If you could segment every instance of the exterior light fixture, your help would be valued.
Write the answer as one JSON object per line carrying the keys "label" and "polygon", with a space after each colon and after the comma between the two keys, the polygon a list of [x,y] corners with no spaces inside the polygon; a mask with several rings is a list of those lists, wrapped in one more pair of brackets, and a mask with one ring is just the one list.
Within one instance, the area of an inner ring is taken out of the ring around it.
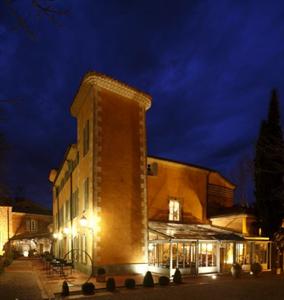
{"label": "exterior light fixture", "polygon": [[83,215],[80,220],[80,224],[82,227],[86,227],[88,222],[86,217]]}
{"label": "exterior light fixture", "polygon": [[70,229],[67,227],[65,227],[63,231],[64,233],[64,234],[68,235],[70,233]]}

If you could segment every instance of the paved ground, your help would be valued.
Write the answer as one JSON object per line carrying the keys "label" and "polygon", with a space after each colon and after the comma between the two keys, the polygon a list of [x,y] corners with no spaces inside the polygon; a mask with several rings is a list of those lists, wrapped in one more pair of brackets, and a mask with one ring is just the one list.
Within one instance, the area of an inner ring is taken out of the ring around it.
{"label": "paved ground", "polygon": [[[211,277],[185,278],[185,284],[178,286],[147,288],[138,287],[134,290],[127,290],[121,287],[116,293],[110,293],[103,290],[105,283],[97,283],[92,279],[97,288],[102,288],[96,291],[95,296],[85,298],[73,295],[67,299],[96,299],[105,300],[109,299],[118,300],[165,300],[169,299],[212,300],[273,300],[284,299],[284,275],[274,275],[270,273],[263,273],[260,278],[255,279],[253,276],[246,275],[239,279],[234,279],[230,276],[218,276],[215,281]],[[14,261],[4,274],[0,275],[0,300],[13,300],[17,299],[22,300],[36,300],[41,299],[41,296],[46,299],[52,297],[60,292],[64,278],[55,273],[51,274],[47,273],[44,266],[40,260],[27,261]],[[84,282],[86,275],[76,272],[69,276],[69,281],[75,284]],[[117,285],[123,285],[125,277],[121,276],[115,276]],[[136,276],[136,282],[140,283],[142,280],[142,276]],[[79,286],[74,285],[70,289],[74,291],[79,290]],[[61,299],[58,295],[56,299]]]}
{"label": "paved ground", "polygon": [[181,299],[200,300],[259,300],[273,300],[284,299],[284,277],[273,278],[269,278],[268,277],[256,279],[250,278],[235,280],[218,279],[214,282],[210,281],[197,284],[184,284],[180,286],[174,286],[162,288],[157,286],[153,289],[138,289],[135,291],[130,291],[126,292],[122,290],[116,293],[111,297],[107,294],[95,297],[92,299],[97,299],[104,300],[108,299],[119,300],[121,299],[126,300],[162,300],[173,299],[177,300]]}
{"label": "paved ground", "polygon": [[0,300],[16,300],[14,299],[22,300],[38,300],[42,299],[41,294],[41,290],[39,289],[38,282],[36,274],[32,270],[32,264],[27,261],[14,261],[12,265],[6,269],[4,273],[0,275]]}

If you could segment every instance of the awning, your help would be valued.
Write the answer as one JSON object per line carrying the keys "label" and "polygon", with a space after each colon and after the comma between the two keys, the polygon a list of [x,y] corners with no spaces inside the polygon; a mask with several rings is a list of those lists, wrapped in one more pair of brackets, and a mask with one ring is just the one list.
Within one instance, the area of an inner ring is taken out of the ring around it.
{"label": "awning", "polygon": [[52,238],[51,233],[23,233],[16,235],[9,239],[12,240],[17,240],[28,239],[45,238]]}
{"label": "awning", "polygon": [[243,241],[245,240],[242,235],[237,233],[207,224],[181,224],[173,223],[153,222],[149,222],[149,231],[153,233],[159,234],[170,240],[178,239],[199,240],[206,240],[227,241]]}

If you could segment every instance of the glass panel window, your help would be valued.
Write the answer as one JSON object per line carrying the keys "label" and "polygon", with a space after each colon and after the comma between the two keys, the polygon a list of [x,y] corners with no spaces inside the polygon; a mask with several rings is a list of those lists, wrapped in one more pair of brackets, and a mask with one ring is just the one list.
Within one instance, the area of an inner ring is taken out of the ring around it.
{"label": "glass panel window", "polygon": [[196,253],[196,244],[192,242],[186,242],[188,243],[184,243],[184,267],[187,268],[195,267]]}
{"label": "glass panel window", "polygon": [[33,220],[33,218],[30,223],[31,225],[31,230],[32,232],[36,232],[37,230],[37,220]]}
{"label": "glass panel window", "polygon": [[199,246],[199,266],[202,267],[215,267],[217,264],[217,247],[216,243],[200,243]]}
{"label": "glass panel window", "polygon": [[254,262],[257,262],[261,264],[266,264],[267,262],[267,243],[256,243],[254,246]]}
{"label": "glass panel window", "polygon": [[177,200],[170,200],[169,203],[169,220],[172,221],[179,221],[181,220],[180,215],[181,215],[180,202]]}
{"label": "glass panel window", "polygon": [[251,245],[247,243],[237,243],[236,246],[236,262],[242,265],[245,264],[250,264],[250,259]]}
{"label": "glass panel window", "polygon": [[157,244],[157,250],[158,266],[162,268],[169,268],[170,264],[170,244],[168,243],[163,243],[161,244]]}
{"label": "glass panel window", "polygon": [[82,254],[81,255],[82,259],[82,263],[85,264],[87,263],[87,257],[86,253],[87,249],[87,242],[86,235],[82,235],[81,240],[81,248],[82,252],[81,250]]}

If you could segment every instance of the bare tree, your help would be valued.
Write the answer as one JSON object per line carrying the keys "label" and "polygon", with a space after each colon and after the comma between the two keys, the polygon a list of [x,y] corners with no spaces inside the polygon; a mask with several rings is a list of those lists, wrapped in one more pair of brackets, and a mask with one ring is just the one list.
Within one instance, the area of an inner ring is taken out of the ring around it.
{"label": "bare tree", "polygon": [[[62,9],[57,8],[54,0],[31,0],[30,8],[34,11],[36,15],[40,17],[40,16],[45,17],[54,24],[59,25],[58,19],[63,16],[68,15],[68,10]],[[36,33],[34,29],[30,25],[28,21],[27,17],[25,17],[23,12],[16,8],[16,0],[4,0],[9,16],[13,19],[13,21],[16,25],[16,30],[19,29],[23,30],[31,39],[36,40]]]}

